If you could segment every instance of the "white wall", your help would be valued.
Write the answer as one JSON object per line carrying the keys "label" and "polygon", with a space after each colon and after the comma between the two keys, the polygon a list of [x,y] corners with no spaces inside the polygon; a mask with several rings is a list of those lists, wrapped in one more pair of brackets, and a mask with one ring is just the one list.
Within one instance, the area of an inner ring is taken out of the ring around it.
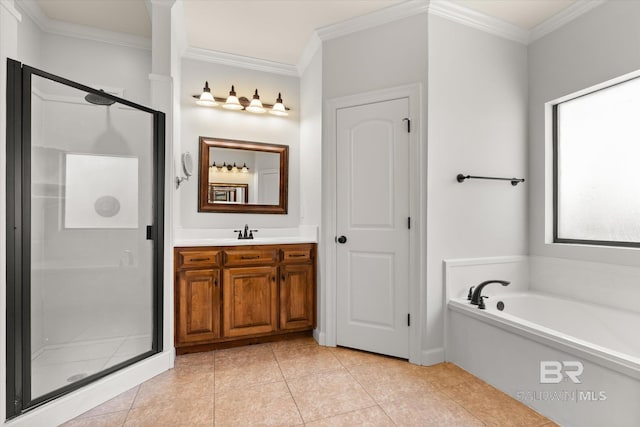
{"label": "white wall", "polygon": [[301,225],[312,225],[319,226],[321,222],[322,203],[321,194],[322,162],[322,68],[322,48],[320,47],[302,74],[300,81],[300,172],[300,183]]}
{"label": "white wall", "polygon": [[527,254],[527,182],[514,187],[507,182],[473,180],[460,183],[456,181],[456,174],[507,177],[528,177],[526,164],[527,96],[527,47],[435,16],[429,16],[428,146],[427,235],[427,314],[424,346],[427,352],[436,352],[443,347],[444,298],[443,281],[443,259],[469,258]]}
{"label": "white wall", "polygon": [[[247,223],[253,228],[277,228],[298,227],[300,220],[300,134],[299,119],[300,115],[299,78],[186,59],[182,61],[181,126],[181,141],[179,141],[181,152],[189,151],[195,159],[199,158],[199,136],[289,145],[289,191],[288,214],[280,215],[213,213],[199,212],[197,194],[198,179],[196,174],[190,180],[182,184],[176,194],[176,201],[181,207],[179,228],[208,228],[231,229],[240,227]],[[208,108],[196,105],[192,95],[201,93],[205,81],[209,81],[213,96],[226,97],[233,83],[239,97],[244,96],[250,99],[256,87],[263,102],[271,104],[275,102],[278,92],[282,93],[284,104],[291,109],[288,117],[277,117],[269,114],[257,115],[246,112],[228,111],[220,107]]]}
{"label": "white wall", "polygon": [[326,41],[323,45],[323,69],[322,73],[323,83],[323,96],[325,100],[342,96],[355,94],[413,83],[422,83],[426,85],[427,61],[427,13],[421,14]]}
{"label": "white wall", "polygon": [[545,213],[551,209],[551,170],[545,162],[550,146],[545,140],[544,103],[639,69],[640,63],[640,1],[608,1],[529,46],[529,94],[529,138],[530,198],[529,251],[533,255],[640,266],[640,250],[572,245],[547,244],[545,240]]}

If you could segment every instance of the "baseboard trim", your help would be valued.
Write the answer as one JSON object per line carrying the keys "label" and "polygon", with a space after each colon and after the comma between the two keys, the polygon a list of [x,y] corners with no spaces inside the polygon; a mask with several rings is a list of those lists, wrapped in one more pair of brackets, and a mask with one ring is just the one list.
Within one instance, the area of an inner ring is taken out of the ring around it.
{"label": "baseboard trim", "polygon": [[441,347],[429,350],[422,350],[422,357],[421,364],[425,366],[429,366],[444,362],[445,360],[445,349]]}
{"label": "baseboard trim", "polygon": [[318,329],[314,329],[313,332],[313,337],[319,345],[325,346],[326,344],[326,339],[325,334],[324,332],[320,332]]}

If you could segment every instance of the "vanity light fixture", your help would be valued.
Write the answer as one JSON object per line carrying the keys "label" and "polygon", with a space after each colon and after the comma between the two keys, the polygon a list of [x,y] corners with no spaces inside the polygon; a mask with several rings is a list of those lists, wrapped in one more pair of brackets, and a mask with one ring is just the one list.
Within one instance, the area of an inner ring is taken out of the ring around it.
{"label": "vanity light fixture", "polygon": [[235,91],[234,85],[232,85],[231,90],[225,102],[222,106],[226,109],[233,110],[241,110],[244,108],[240,103]]}
{"label": "vanity light fixture", "polygon": [[202,94],[201,94],[196,102],[197,104],[202,106],[213,107],[218,105],[218,104],[211,93],[208,83],[208,81],[206,81],[203,90]]}
{"label": "vanity light fixture", "polygon": [[236,161],[232,164],[227,164],[225,161],[222,166],[218,166],[214,161],[210,168],[214,169],[214,172],[231,173],[229,172],[238,173],[248,173],[250,169],[246,166],[245,162],[241,168],[237,166]]}
{"label": "vanity light fixture", "polygon": [[283,104],[281,92],[280,91],[274,105],[262,103],[257,89],[255,89],[254,94],[250,100],[245,97],[238,97],[233,84],[227,98],[216,97],[212,95],[207,80],[201,95],[193,95],[198,105],[212,107],[220,105],[224,108],[229,110],[246,111],[258,114],[262,114],[268,111],[271,114],[278,116],[287,116],[290,109]]}
{"label": "vanity light fixture", "polygon": [[279,116],[288,116],[288,114],[284,105],[282,101],[281,93],[279,91],[277,100],[270,111],[269,109],[269,113]]}
{"label": "vanity light fixture", "polygon": [[262,103],[258,94],[258,90],[256,89],[250,104],[246,109],[248,111],[254,113],[262,114],[262,113],[266,112],[265,108],[263,107]]}

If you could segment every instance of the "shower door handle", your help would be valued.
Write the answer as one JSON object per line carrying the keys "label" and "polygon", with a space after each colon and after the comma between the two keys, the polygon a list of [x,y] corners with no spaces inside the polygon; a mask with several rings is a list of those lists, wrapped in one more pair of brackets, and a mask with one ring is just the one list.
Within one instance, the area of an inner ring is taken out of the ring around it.
{"label": "shower door handle", "polygon": [[151,225],[147,225],[146,228],[146,239],[149,240],[153,240],[153,226]]}

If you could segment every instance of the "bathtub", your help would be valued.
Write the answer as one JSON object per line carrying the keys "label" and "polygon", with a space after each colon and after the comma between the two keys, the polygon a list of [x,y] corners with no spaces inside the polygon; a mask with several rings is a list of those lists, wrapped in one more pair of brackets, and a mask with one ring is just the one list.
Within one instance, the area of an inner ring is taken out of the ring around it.
{"label": "bathtub", "polygon": [[446,329],[446,359],[464,368],[558,423],[569,426],[640,426],[640,314],[566,299],[548,294],[528,292],[493,294],[485,301],[487,308],[482,311],[463,298],[451,298],[448,302]]}

